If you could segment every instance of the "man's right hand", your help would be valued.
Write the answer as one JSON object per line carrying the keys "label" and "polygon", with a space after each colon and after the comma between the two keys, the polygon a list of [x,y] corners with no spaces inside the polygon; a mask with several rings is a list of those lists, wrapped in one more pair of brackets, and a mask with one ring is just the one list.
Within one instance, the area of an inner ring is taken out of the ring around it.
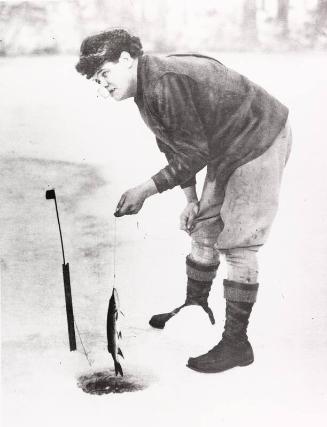
{"label": "man's right hand", "polygon": [[180,229],[186,231],[189,235],[192,231],[194,226],[194,221],[198,214],[199,210],[199,202],[189,202],[185,208],[180,216]]}

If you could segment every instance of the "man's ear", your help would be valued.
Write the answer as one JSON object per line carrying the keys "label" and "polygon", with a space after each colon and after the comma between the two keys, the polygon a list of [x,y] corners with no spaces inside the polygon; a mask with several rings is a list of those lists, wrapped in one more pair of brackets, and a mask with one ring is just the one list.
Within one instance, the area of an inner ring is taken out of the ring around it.
{"label": "man's ear", "polygon": [[125,51],[122,51],[118,62],[123,63],[129,66],[131,66],[133,63],[133,59],[129,53]]}

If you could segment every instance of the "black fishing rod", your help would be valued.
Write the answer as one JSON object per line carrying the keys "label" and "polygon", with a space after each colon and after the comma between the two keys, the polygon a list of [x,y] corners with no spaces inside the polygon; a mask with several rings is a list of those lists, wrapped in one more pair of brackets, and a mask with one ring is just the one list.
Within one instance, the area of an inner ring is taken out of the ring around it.
{"label": "black fishing rod", "polygon": [[67,320],[70,351],[76,351],[76,343],[74,323],[74,318],[72,300],[71,287],[70,280],[69,263],[66,263],[65,258],[64,248],[62,235],[57,204],[55,190],[51,189],[46,191],[46,199],[49,200],[53,199],[55,203],[56,212],[59,229],[61,244],[63,260],[62,269],[63,267],[63,275],[65,295],[66,309]]}

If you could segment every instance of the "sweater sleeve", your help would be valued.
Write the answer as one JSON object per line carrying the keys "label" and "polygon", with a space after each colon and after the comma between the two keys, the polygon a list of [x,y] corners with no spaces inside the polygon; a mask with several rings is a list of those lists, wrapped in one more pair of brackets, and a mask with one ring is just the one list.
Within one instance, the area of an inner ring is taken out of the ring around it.
{"label": "sweater sleeve", "polygon": [[[160,151],[164,153],[168,163],[172,161],[173,159],[173,154],[168,150],[166,149],[165,151],[165,144],[157,137],[156,136],[156,141]],[[188,180],[180,185],[181,189],[196,185],[196,176],[194,175]]]}
{"label": "sweater sleeve", "polygon": [[157,188],[160,193],[177,185],[186,186],[193,185],[195,174],[208,164],[209,153],[208,142],[204,129],[193,99],[194,83],[188,76],[171,73],[167,73],[158,80],[151,93],[149,106],[152,112],[155,116],[164,136],[160,149],[166,154],[169,164],[155,175],[152,178]]}

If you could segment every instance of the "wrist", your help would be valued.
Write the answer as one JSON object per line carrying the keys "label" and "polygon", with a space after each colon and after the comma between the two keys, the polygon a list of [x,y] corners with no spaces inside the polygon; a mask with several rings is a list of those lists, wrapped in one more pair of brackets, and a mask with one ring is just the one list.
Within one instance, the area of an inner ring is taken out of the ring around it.
{"label": "wrist", "polygon": [[145,198],[147,198],[157,193],[158,193],[157,187],[152,179],[150,179],[139,186],[140,190]]}
{"label": "wrist", "polygon": [[190,186],[192,187],[187,187],[183,189],[185,195],[187,200],[187,203],[198,203],[198,199],[196,191],[196,187],[194,186]]}

